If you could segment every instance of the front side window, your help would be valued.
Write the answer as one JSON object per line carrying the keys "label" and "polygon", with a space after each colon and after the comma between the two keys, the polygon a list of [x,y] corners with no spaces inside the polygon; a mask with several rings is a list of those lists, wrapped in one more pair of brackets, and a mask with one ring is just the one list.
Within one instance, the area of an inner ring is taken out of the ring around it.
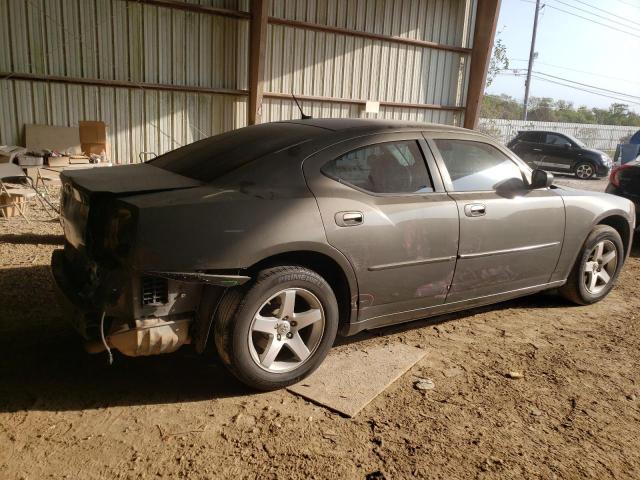
{"label": "front side window", "polygon": [[496,190],[500,185],[509,180],[514,179],[522,180],[522,173],[516,164],[504,154],[491,145],[475,141],[440,139],[436,139],[435,142],[452,181],[453,190],[458,192],[473,191],[487,191]]}
{"label": "front side window", "polygon": [[545,143],[549,145],[562,146],[570,142],[567,138],[561,135],[556,134],[552,133],[547,133]]}
{"label": "front side window", "polygon": [[325,164],[321,169],[324,174],[336,180],[356,187],[369,192],[393,194],[406,193],[426,193],[434,191],[422,154],[416,141],[407,141],[389,142],[370,145],[350,152]]}

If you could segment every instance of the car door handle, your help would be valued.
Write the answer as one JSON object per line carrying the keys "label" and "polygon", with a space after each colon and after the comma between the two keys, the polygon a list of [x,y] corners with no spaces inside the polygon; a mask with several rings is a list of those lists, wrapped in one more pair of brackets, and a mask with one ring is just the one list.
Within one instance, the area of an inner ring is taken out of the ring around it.
{"label": "car door handle", "polygon": [[336,224],[343,227],[350,226],[354,226],[362,224],[364,219],[362,212],[354,211],[350,211],[346,212],[340,212],[336,213],[335,218]]}
{"label": "car door handle", "polygon": [[467,204],[464,208],[465,214],[466,216],[473,217],[484,216],[486,213],[486,209],[485,205],[481,204]]}
{"label": "car door handle", "polygon": [[543,150],[541,149],[535,148],[531,149],[534,151],[540,152]]}

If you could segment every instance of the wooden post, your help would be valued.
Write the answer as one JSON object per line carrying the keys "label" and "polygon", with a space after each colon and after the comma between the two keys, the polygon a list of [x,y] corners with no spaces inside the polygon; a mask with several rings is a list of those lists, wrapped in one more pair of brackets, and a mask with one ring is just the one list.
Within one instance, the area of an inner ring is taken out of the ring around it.
{"label": "wooden post", "polygon": [[479,117],[481,103],[483,98],[489,64],[491,58],[496,28],[500,7],[501,0],[478,0],[476,12],[473,46],[471,55],[470,78],[468,89],[464,123],[465,128],[474,129],[477,125]]}
{"label": "wooden post", "polygon": [[265,56],[266,40],[268,16],[269,0],[251,0],[250,23],[250,44],[249,67],[249,125],[261,123],[264,82]]}

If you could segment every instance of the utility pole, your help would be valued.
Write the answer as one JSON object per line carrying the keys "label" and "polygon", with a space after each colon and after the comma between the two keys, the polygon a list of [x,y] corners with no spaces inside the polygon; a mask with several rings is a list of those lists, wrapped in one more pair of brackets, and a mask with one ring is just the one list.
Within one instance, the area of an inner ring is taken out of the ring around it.
{"label": "utility pole", "polygon": [[527,120],[528,110],[528,106],[529,94],[531,79],[532,69],[535,56],[535,47],[537,31],[539,13],[540,9],[540,0],[536,0],[535,12],[532,36],[526,81],[525,84],[524,109],[523,120]]}

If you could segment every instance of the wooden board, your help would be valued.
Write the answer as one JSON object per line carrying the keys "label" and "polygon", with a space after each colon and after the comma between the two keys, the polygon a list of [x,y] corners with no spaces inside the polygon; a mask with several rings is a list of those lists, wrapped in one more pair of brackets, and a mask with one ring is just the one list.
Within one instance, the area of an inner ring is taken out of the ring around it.
{"label": "wooden board", "polygon": [[26,134],[26,147],[30,150],[36,150],[47,149],[70,154],[81,152],[79,131],[77,127],[63,127],[57,126],[29,124],[25,126]]}
{"label": "wooden board", "polygon": [[306,399],[349,417],[353,417],[376,397],[426,355],[426,351],[406,344],[399,343],[394,345],[375,346],[353,351],[339,352],[335,351],[330,354],[317,371],[301,382],[288,388],[289,391]]}

